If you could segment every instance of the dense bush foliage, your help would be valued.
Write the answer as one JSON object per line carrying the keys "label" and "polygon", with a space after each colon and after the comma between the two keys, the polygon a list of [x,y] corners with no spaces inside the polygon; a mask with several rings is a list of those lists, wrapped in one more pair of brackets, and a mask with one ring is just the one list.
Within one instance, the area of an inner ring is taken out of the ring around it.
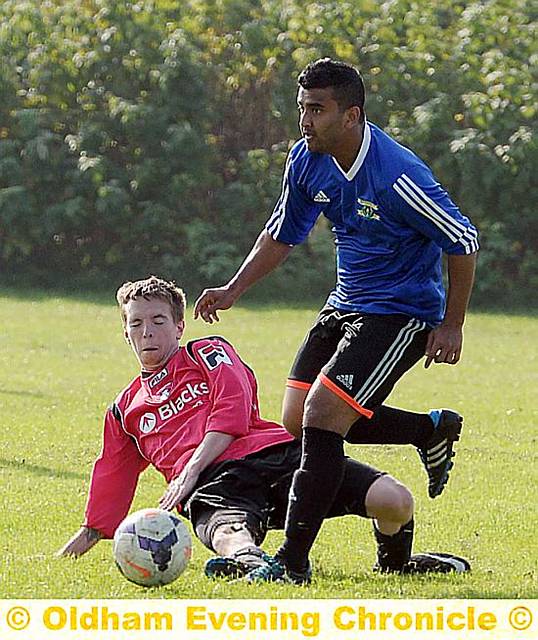
{"label": "dense bush foliage", "polygon": [[[290,143],[296,136],[295,77],[306,63],[325,54],[358,64],[367,80],[367,115],[425,158],[465,212],[469,214],[481,229],[483,245],[476,298],[495,301],[525,296],[538,286],[538,229],[532,205],[532,173],[538,153],[530,128],[538,109],[531,71],[536,65],[536,21],[526,0],[426,1],[414,0],[305,2],[301,0],[183,0],[139,0],[117,3],[110,0],[5,0],[0,6],[0,265],[6,278],[25,278],[39,284],[67,283],[93,285],[154,272],[175,278],[192,290],[221,282],[232,273],[252,243],[278,196],[283,163]],[[281,291],[299,287],[304,295],[329,289],[334,271],[329,233],[322,221],[307,245],[296,250],[271,284]]]}

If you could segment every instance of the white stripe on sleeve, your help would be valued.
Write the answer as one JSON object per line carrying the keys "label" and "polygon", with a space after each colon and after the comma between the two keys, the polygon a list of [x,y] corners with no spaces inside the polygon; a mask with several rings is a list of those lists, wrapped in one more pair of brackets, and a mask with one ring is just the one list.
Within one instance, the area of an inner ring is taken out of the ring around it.
{"label": "white stripe on sleeve", "polygon": [[286,162],[286,165],[282,181],[282,191],[279,199],[278,204],[266,225],[266,229],[273,239],[276,240],[284,221],[287,202],[289,197],[289,185],[288,176],[291,163],[291,156],[289,155]]}
{"label": "white stripe on sleeve", "polygon": [[460,242],[465,249],[465,253],[472,253],[478,249],[477,234],[476,229],[467,227],[461,222],[455,219],[435,202],[417,185],[405,174],[402,174],[393,185],[394,190],[414,209],[434,224],[454,243]]}

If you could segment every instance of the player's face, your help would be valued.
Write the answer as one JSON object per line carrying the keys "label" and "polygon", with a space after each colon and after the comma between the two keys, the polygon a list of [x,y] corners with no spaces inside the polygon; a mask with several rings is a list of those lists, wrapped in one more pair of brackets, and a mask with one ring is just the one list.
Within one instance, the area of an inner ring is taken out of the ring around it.
{"label": "player's face", "polygon": [[332,96],[331,88],[319,89],[305,89],[300,87],[298,92],[297,101],[299,113],[299,127],[310,151],[315,152],[333,154],[338,151],[348,136],[348,116],[347,111],[341,111],[337,103]]}
{"label": "player's face", "polygon": [[184,332],[184,321],[175,324],[169,303],[163,300],[138,298],[129,302],[125,305],[126,324],[125,329],[125,336],[135,353],[143,369],[151,371],[160,369],[178,348],[178,342]]}

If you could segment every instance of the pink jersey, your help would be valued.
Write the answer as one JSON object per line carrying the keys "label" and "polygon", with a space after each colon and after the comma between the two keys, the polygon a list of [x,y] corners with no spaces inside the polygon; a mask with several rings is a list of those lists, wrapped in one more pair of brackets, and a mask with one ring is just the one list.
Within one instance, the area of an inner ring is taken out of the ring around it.
{"label": "pink jersey", "polygon": [[294,439],[281,425],[262,419],[259,413],[256,379],[251,369],[243,363],[231,345],[221,338],[211,337],[192,341],[175,353],[161,370],[137,377],[118,397],[112,408],[108,410],[105,419],[103,449],[94,466],[86,509],[86,525],[98,530],[107,537],[112,537],[117,526],[126,515],[132,502],[139,475],[150,463],[163,474],[167,482],[178,476],[207,432],[216,431],[236,436],[231,444],[213,463],[240,458],[270,446]]}

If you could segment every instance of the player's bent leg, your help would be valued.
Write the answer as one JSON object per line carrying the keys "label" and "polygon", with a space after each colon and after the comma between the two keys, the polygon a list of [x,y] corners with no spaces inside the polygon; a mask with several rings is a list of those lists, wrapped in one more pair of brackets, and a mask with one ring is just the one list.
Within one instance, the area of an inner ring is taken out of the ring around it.
{"label": "player's bent leg", "polygon": [[390,476],[383,476],[372,484],[366,496],[365,504],[368,515],[374,518],[374,533],[378,546],[376,563],[373,570],[385,573],[399,573],[408,575],[432,573],[466,572],[470,570],[470,563],[463,558],[452,554],[437,552],[411,554],[414,530],[412,495],[406,487]]}
{"label": "player's bent leg", "polygon": [[384,572],[401,572],[406,565],[411,555],[414,528],[413,515],[414,504],[412,494],[405,486],[387,474],[374,482],[367,493],[365,503],[368,515],[374,519],[374,533],[377,544],[377,561],[373,570]]}
{"label": "player's bent leg", "polygon": [[[345,336],[340,342],[337,351],[323,368],[319,377],[350,402],[355,402],[358,413],[370,419],[370,423],[362,418],[355,421],[346,435],[346,441],[354,443],[379,442],[412,443],[419,448],[419,453],[428,473],[429,495],[434,498],[441,493],[448,479],[453,451],[452,444],[458,438],[461,427],[461,418],[453,412],[445,411],[428,414],[417,414],[382,406],[400,378],[423,356],[429,330],[422,321],[412,318],[377,317],[364,315],[360,319],[360,323],[348,323]],[[440,421],[436,428],[435,422],[438,417]]]}
{"label": "player's bent leg", "polygon": [[302,431],[303,415],[305,400],[311,385],[304,384],[303,382],[301,387],[289,386],[286,387],[282,406],[282,421],[284,426],[291,435],[298,439],[302,438]]}
{"label": "player's bent leg", "polygon": [[371,419],[359,418],[351,427],[345,438],[347,442],[354,444],[412,444],[416,446],[421,460],[428,476],[428,492],[431,499],[439,496],[443,491],[448,481],[450,472],[453,467],[454,443],[459,440],[464,419],[456,412],[446,409],[433,410],[428,413],[419,414],[383,405],[375,409]]}
{"label": "player's bent leg", "polygon": [[412,493],[405,486],[389,475],[384,475],[376,480],[369,489],[366,495],[365,503],[368,516],[374,519],[378,530],[387,535],[391,535],[397,532],[403,525],[411,520],[413,516],[414,504]]}
{"label": "player's bent leg", "polygon": [[243,576],[253,569],[266,563],[269,558],[258,545],[263,537],[262,530],[258,523],[254,523],[248,514],[233,510],[210,508],[201,514],[194,527],[195,533],[204,545],[218,554],[207,561],[204,570],[207,577],[214,578],[238,578]]}
{"label": "player's bent leg", "polygon": [[396,444],[400,445],[411,444],[418,448],[423,447],[434,433],[434,426],[429,413],[417,413],[384,405],[374,408],[372,417],[368,419],[362,416],[352,425],[346,437],[347,442],[355,444]]}

